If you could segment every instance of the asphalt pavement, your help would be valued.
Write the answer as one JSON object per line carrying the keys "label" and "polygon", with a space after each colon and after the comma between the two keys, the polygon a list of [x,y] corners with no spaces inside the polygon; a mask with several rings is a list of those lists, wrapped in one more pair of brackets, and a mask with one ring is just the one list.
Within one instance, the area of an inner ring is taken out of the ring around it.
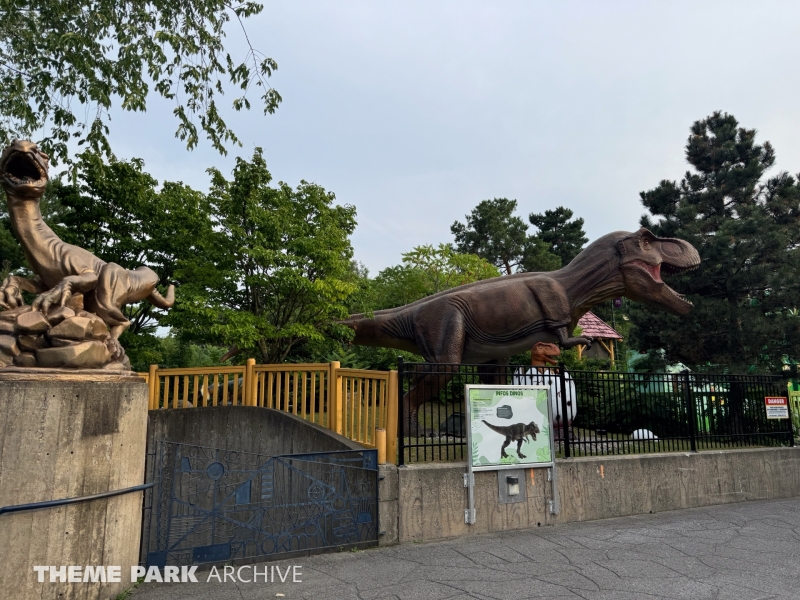
{"label": "asphalt pavement", "polygon": [[[276,598],[322,600],[460,600],[464,599],[499,600],[545,599],[624,600],[657,599],[717,600],[800,599],[800,497],[786,500],[752,502],[482,535],[442,542],[400,545],[355,552],[343,552],[259,564],[259,572],[278,566],[283,583],[273,569],[266,584],[262,574],[258,583],[207,581],[209,571],[196,573],[200,583],[142,583],[134,592],[130,600],[242,600]],[[251,567],[240,573],[242,579],[252,579]]]}

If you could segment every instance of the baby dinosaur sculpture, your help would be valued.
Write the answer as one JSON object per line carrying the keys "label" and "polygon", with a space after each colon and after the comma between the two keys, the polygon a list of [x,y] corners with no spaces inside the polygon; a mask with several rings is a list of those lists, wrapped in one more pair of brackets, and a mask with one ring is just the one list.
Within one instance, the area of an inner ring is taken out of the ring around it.
{"label": "baby dinosaur sculpture", "polygon": [[[680,315],[687,314],[692,308],[692,303],[670,288],[661,278],[661,273],[674,273],[696,268],[700,263],[700,256],[692,245],[680,239],[660,238],[644,228],[634,232],[618,231],[606,235],[593,242],[565,267],[557,271],[520,273],[471,283],[438,293],[401,307],[377,311],[371,316],[356,314],[342,322],[356,332],[352,343],[401,349],[422,355],[426,361],[434,363],[483,363],[504,359],[528,349],[538,342],[558,343],[562,348],[591,343],[591,338],[572,336],[578,320],[597,303],[622,296]],[[406,394],[404,402],[409,410],[415,411],[426,398],[419,391],[424,388],[434,395],[448,376],[427,376]],[[439,386],[431,379],[439,379]]]}
{"label": "baby dinosaur sculpture", "polygon": [[62,242],[41,217],[40,202],[48,181],[49,157],[32,142],[17,140],[5,148],[0,156],[0,184],[6,192],[10,221],[30,266],[37,277],[29,279],[13,275],[7,277],[0,286],[0,309],[13,309],[24,306],[22,291],[37,294],[31,308],[47,316],[52,308],[64,307],[78,294],[82,295],[83,309],[100,317],[109,326],[111,340],[115,341],[130,324],[121,309],[124,305],[144,300],[161,309],[170,308],[174,302],[174,286],[169,286],[166,298],[157,291],[158,275],[148,267],[143,266],[131,271],[113,263],[106,263],[82,248]]}
{"label": "baby dinosaur sculpture", "polygon": [[564,371],[564,379],[565,389],[562,390],[560,374],[550,369],[558,364],[557,360],[561,353],[559,345],[545,342],[537,342],[531,350],[531,369],[521,367],[516,370],[509,383],[513,385],[546,385],[550,388],[553,423],[553,432],[556,440],[563,436],[562,408],[562,394],[566,394],[566,423],[571,424],[576,412],[574,401],[577,397],[575,385],[569,373]]}
{"label": "baby dinosaur sculpture", "polygon": [[501,458],[508,458],[508,454],[504,451],[513,441],[517,441],[517,454],[520,459],[526,458],[526,455],[522,454],[521,447],[529,436],[535,442],[537,434],[541,431],[534,421],[528,424],[520,423],[504,426],[494,425],[484,420],[484,424],[494,431],[505,436],[505,440],[501,448]]}

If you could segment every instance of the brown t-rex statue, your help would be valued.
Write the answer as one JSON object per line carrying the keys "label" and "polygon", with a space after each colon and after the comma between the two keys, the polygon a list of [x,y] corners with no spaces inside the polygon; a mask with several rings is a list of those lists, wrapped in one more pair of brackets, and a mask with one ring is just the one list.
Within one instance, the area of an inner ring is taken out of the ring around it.
{"label": "brown t-rex statue", "polygon": [[[426,361],[434,363],[483,363],[504,359],[528,349],[538,342],[558,343],[562,348],[592,344],[589,337],[572,337],[579,318],[599,302],[622,296],[680,315],[687,314],[693,305],[663,281],[660,273],[674,273],[696,268],[701,262],[695,247],[683,240],[657,237],[646,228],[634,232],[618,231],[603,236],[591,244],[565,267],[556,271],[520,273],[471,283],[438,293],[401,307],[376,311],[369,317],[360,313],[342,321],[356,332],[352,343],[401,349],[422,355]],[[424,387],[418,384],[405,397],[404,404],[415,411],[426,398],[418,391]],[[427,385],[429,392],[435,393],[440,387]],[[442,385],[448,376],[436,376]],[[432,383],[433,376],[428,376],[425,383]]]}
{"label": "brown t-rex statue", "polygon": [[169,286],[166,299],[157,291],[158,275],[149,268],[143,266],[131,271],[113,263],[106,263],[82,248],[65,243],[44,222],[40,210],[40,200],[45,191],[48,180],[49,157],[31,142],[18,140],[5,148],[0,156],[0,183],[6,193],[11,225],[19,240],[28,262],[37,277],[29,279],[13,275],[7,277],[0,286],[0,309],[11,309],[24,305],[22,290],[37,295],[31,308],[47,315],[51,307],[64,306],[77,294],[82,294],[84,309],[97,315],[109,326],[112,339],[116,339],[131,324],[121,311],[123,305],[144,300],[159,308],[170,308],[174,302],[174,286]]}

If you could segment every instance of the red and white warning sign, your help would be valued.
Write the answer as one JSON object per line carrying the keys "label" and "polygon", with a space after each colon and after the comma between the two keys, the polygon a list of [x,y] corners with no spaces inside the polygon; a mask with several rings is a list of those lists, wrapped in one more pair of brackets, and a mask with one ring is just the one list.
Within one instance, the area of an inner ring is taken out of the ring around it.
{"label": "red and white warning sign", "polygon": [[788,397],[765,397],[766,415],[768,419],[789,419],[788,401]]}

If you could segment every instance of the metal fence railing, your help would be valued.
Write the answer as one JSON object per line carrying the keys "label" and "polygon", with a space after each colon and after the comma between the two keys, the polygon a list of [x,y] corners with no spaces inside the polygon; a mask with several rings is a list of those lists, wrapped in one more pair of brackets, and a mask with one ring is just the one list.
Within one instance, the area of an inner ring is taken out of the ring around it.
{"label": "metal fence railing", "polygon": [[759,375],[713,375],[684,372],[676,374],[602,371],[568,371],[559,367],[541,368],[507,365],[455,365],[420,363],[401,363],[398,372],[399,464],[414,462],[466,460],[466,421],[464,413],[464,384],[523,385],[545,385],[550,388],[554,415],[567,415],[553,423],[557,454],[563,457],[702,450],[751,446],[794,445],[792,420],[767,420],[764,400],[765,396],[787,396],[787,379],[781,376]]}

